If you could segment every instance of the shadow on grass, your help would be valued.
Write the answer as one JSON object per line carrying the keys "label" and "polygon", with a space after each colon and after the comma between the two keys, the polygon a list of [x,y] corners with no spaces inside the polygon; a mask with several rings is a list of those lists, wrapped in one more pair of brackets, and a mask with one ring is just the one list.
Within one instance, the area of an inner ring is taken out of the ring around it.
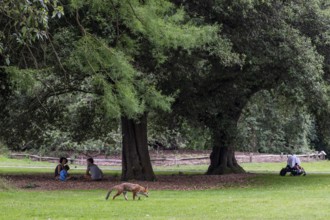
{"label": "shadow on grass", "polygon": [[0,191],[7,191],[13,189],[8,181],[2,178],[0,178]]}
{"label": "shadow on grass", "polygon": [[288,175],[283,177],[278,175],[279,174],[258,174],[253,178],[251,178],[250,182],[253,186],[260,187],[266,189],[284,189],[293,190],[291,189],[297,190],[302,189],[306,190],[310,189],[313,190],[317,189],[321,187],[330,186],[330,175],[328,174],[310,174],[306,176],[290,176]]}

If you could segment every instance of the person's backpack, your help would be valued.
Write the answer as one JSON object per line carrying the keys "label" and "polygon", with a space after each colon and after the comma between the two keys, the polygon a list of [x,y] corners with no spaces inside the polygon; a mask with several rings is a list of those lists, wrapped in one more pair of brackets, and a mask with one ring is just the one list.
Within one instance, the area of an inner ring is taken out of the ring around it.
{"label": "person's backpack", "polygon": [[287,172],[287,168],[282,168],[280,171],[280,176],[285,176]]}

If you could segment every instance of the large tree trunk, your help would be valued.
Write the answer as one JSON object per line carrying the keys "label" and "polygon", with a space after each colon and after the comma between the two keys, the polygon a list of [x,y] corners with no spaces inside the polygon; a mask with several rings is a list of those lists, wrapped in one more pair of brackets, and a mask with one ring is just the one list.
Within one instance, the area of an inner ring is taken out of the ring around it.
{"label": "large tree trunk", "polygon": [[123,148],[122,151],[122,180],[128,180],[132,179],[139,180],[154,181],[156,178],[154,173],[152,167],[148,150],[147,139],[147,114],[145,114],[137,121],[123,117],[121,118],[122,126]]}
{"label": "large tree trunk", "polygon": [[213,135],[213,148],[210,157],[211,162],[207,172],[206,174],[211,175],[218,175],[232,173],[243,173],[245,172],[243,168],[238,164],[236,159],[235,157],[235,153],[232,145],[233,141],[232,137],[230,134],[229,136],[227,132],[219,132]]}

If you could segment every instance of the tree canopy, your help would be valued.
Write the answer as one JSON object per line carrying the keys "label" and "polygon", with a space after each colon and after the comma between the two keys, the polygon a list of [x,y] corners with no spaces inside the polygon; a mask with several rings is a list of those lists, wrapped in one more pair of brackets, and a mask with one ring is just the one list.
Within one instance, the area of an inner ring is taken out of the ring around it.
{"label": "tree canopy", "polygon": [[[322,109],[328,111],[328,85],[326,79],[328,65],[327,56],[324,52],[328,46],[328,30],[329,18],[325,11],[323,1],[284,1],[239,1],[176,1],[176,3],[184,6],[190,13],[205,17],[207,23],[218,23],[222,25],[222,33],[232,44],[233,51],[242,57],[242,62],[232,65],[223,65],[220,60],[209,54],[204,57],[199,54],[194,58],[188,55],[183,58],[186,62],[190,59],[192,64],[203,63],[201,67],[196,66],[190,67],[182,66],[183,61],[171,66],[168,71],[169,81],[165,84],[164,89],[175,90],[181,86],[181,95],[176,100],[174,107],[186,117],[203,122],[211,129],[213,140],[213,151],[211,155],[211,164],[208,171],[209,174],[216,174],[228,172],[242,172],[233,155],[233,151],[237,134],[237,124],[245,107],[253,95],[260,91],[285,87],[286,98],[293,99],[297,102],[305,103],[310,111],[317,113]],[[184,86],[173,83],[175,78],[185,82]],[[167,86],[171,81],[171,87]]]}
{"label": "tree canopy", "polygon": [[[85,108],[90,119],[89,123],[95,122],[100,123],[98,118],[103,117],[110,119],[121,119],[123,131],[123,164],[126,168],[123,173],[130,169],[139,176],[132,176],[128,178],[153,179],[152,174],[147,177],[138,174],[148,168],[138,168],[139,164],[148,163],[146,131],[139,124],[145,126],[145,118],[148,112],[157,109],[168,111],[173,100],[171,94],[164,96],[161,91],[156,88],[158,79],[157,68],[166,61],[170,51],[180,49],[188,52],[193,49],[206,46],[206,43],[215,44],[220,40],[216,37],[219,30],[218,25],[206,25],[200,26],[189,20],[182,8],[177,8],[171,3],[167,1],[76,1],[71,1],[61,1],[64,14],[55,19],[45,23],[42,32],[46,37],[37,41],[32,35],[26,48],[29,53],[23,54],[19,57],[13,57],[7,65],[3,67],[3,74],[7,77],[18,76],[8,80],[9,84],[15,84],[15,80],[24,82],[31,81],[27,87],[17,90],[18,95],[12,94],[13,101],[7,105],[8,110],[6,119],[4,123],[8,128],[7,135],[14,130],[23,139],[31,139],[31,133],[36,133],[36,128],[40,131],[51,129],[58,129],[63,132],[68,132],[73,127],[75,132],[77,126],[68,127],[65,122],[67,115]],[[35,8],[33,15],[44,19],[49,17],[48,13],[40,15],[39,12],[46,10],[42,2],[29,2],[27,6]],[[140,157],[144,157],[131,166],[126,164]],[[99,125],[93,126],[87,124],[87,128],[98,129]],[[89,110],[94,107],[93,114],[98,116],[91,116]],[[80,134],[78,141],[86,140]],[[26,18],[17,17],[18,22]],[[16,105],[16,111],[9,112]],[[15,55],[18,51],[13,51],[11,55]],[[143,134],[137,135],[141,129]],[[15,102],[19,98],[22,102]]]}
{"label": "tree canopy", "polygon": [[[212,137],[211,163],[207,174],[220,174],[230,172],[244,172],[236,162],[234,152],[238,144],[253,142],[254,150],[283,144],[288,151],[307,146],[309,141],[319,144],[328,140],[326,130],[329,107],[329,88],[328,81],[330,70],[329,36],[330,13],[329,4],[324,0],[285,1],[271,0],[267,1],[225,0],[188,1],[178,0],[147,0],[109,1],[101,0],[5,1],[0,2],[0,87],[1,91],[0,102],[3,107],[0,111],[2,129],[0,134],[8,145],[36,148],[42,145],[55,147],[62,142],[76,146],[85,141],[100,140],[119,143],[111,131],[116,131],[121,121],[123,149],[123,178],[154,179],[147,150],[147,115],[151,113],[155,127],[160,120],[162,125],[177,129],[181,121],[182,128],[196,126],[195,132]],[[271,137],[274,131],[279,137]]]}

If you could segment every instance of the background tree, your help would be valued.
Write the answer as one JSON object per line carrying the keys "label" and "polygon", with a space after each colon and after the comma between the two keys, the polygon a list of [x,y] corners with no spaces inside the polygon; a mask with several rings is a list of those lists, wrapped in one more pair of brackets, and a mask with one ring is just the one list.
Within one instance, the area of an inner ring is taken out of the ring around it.
{"label": "background tree", "polygon": [[[169,81],[163,86],[170,91],[180,88],[180,93],[174,105],[174,110],[191,119],[202,122],[210,129],[213,141],[213,149],[210,157],[211,161],[207,174],[219,174],[233,172],[244,172],[237,163],[234,156],[235,142],[237,135],[237,124],[243,110],[251,97],[260,90],[276,88],[281,85],[291,89],[287,95],[294,95],[298,90],[302,95],[303,101],[312,109],[327,109],[327,87],[323,77],[325,64],[322,56],[316,45],[320,35],[327,39],[328,33],[326,27],[329,22],[329,17],[322,15],[322,2],[271,1],[264,2],[256,1],[241,1],[174,1],[178,4],[184,5],[191,14],[203,15],[209,24],[217,23],[222,24],[224,35],[233,43],[233,50],[244,58],[244,63],[232,66],[224,65],[222,61],[216,58],[211,54],[196,61],[188,56],[184,57],[179,63],[189,60],[196,64],[190,68],[174,65],[169,65],[168,77]],[[184,85],[175,82],[184,81]],[[313,19],[306,15],[314,15]],[[309,24],[307,29],[305,23]]]}
{"label": "background tree", "polygon": [[[303,113],[311,118],[295,128],[303,128],[295,131],[290,127],[277,124],[279,135],[277,140],[293,148],[297,144],[287,141],[308,127],[312,132],[314,116],[316,133],[320,138],[317,147],[328,139],[325,130],[328,106],[327,81],[329,73],[329,7],[326,1],[260,1],[226,0],[188,1],[172,0],[178,7],[166,1],[136,1],[102,0],[92,1],[64,0],[62,9],[55,1],[2,1],[0,6],[1,26],[0,40],[1,72],[1,111],[1,134],[11,146],[47,144],[55,139],[65,143],[76,142],[73,147],[93,139],[114,140],[109,131],[116,130],[120,120],[123,134],[123,179],[133,179],[154,180],[154,176],[147,150],[147,115],[157,109],[169,111],[171,102],[174,110],[169,121],[171,130],[181,123],[182,127],[197,127],[201,135],[211,136],[213,146],[208,174],[219,174],[231,172],[244,172],[235,160],[234,151],[238,141],[238,123],[250,116],[248,111],[260,97],[261,91],[268,90],[272,93],[283,87],[285,100],[269,100],[261,110],[269,111],[276,102],[295,103],[297,111],[288,111],[291,119],[299,122]],[[268,131],[271,126],[262,118],[263,130]],[[279,121],[280,117],[275,114],[273,118]],[[54,14],[57,19],[50,19]],[[31,139],[38,141],[30,143]]]}
{"label": "background tree", "polygon": [[[0,132],[1,137],[7,137],[7,142],[12,143],[17,133],[12,125],[20,126],[23,132],[26,124],[18,119],[13,121],[10,119],[16,119],[17,114],[12,111],[16,109],[18,103],[25,102],[24,94],[30,93],[33,90],[28,87],[34,83],[33,74],[37,72],[30,69],[31,67],[36,68],[38,64],[33,53],[34,42],[47,38],[46,31],[48,28],[48,22],[50,17],[55,18],[61,17],[64,9],[59,5],[57,0],[51,1],[26,1],[22,0],[14,1],[9,1],[5,0],[0,2],[0,83],[1,87],[0,100],[1,109],[0,110],[0,124],[3,128]],[[14,148],[17,146],[14,144]]]}
{"label": "background tree", "polygon": [[238,122],[238,134],[236,143],[237,149],[250,152],[273,153],[305,153],[310,151],[313,146],[313,142],[317,140],[315,122],[315,118],[312,114],[308,112],[308,108],[302,103],[299,105],[295,104],[299,101],[292,102],[292,100],[288,100],[285,95],[278,90],[266,91],[261,91],[254,95],[244,109]]}
{"label": "background tree", "polygon": [[[179,48],[188,52],[191,48],[200,47],[213,40],[218,31],[218,27],[207,25],[199,27],[189,21],[183,10],[176,7],[167,1],[102,1],[62,1],[64,8],[64,16],[49,24],[49,31],[45,34],[49,37],[46,42],[35,43],[32,52],[36,64],[31,74],[33,79],[38,81],[34,86],[31,93],[24,96],[24,108],[17,112],[21,119],[27,119],[24,115],[33,115],[37,116],[21,121],[33,131],[43,130],[44,126],[38,126],[39,122],[46,122],[40,119],[40,115],[47,115],[47,122],[56,127],[62,132],[69,131],[64,122],[72,112],[73,104],[80,99],[87,100],[98,110],[104,110],[106,117],[121,120],[123,138],[122,179],[155,180],[150,161],[147,144],[147,114],[154,109],[168,110],[172,100],[171,96],[163,96],[156,86],[157,76],[156,67],[165,62],[169,51]],[[23,69],[9,67],[4,69],[7,74],[21,74]],[[12,66],[19,66],[24,56],[13,61]],[[19,136],[29,137],[22,126],[16,130],[24,133]],[[79,141],[84,141],[76,132],[71,135]],[[76,104],[76,111],[78,106],[87,107],[82,104]],[[44,110],[45,114],[39,113]]]}

